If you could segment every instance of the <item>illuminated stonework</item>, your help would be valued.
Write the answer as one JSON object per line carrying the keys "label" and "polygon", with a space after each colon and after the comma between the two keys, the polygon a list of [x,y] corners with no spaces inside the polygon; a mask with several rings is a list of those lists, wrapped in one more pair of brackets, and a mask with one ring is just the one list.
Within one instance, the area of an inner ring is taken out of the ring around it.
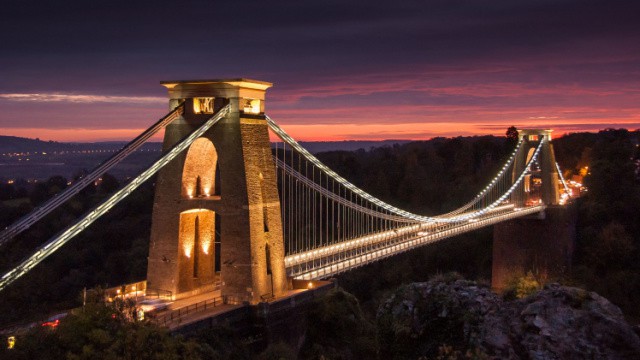
{"label": "illuminated stonework", "polygon": [[245,113],[254,114],[260,114],[261,112],[261,101],[258,99],[243,99],[244,101],[243,110]]}
{"label": "illuminated stonework", "polygon": [[214,98],[208,97],[210,98],[193,98],[193,110],[194,114],[213,114],[214,110]]}
{"label": "illuminated stonework", "polygon": [[187,154],[182,175],[182,196],[187,198],[200,197],[215,195],[215,189],[216,169],[218,157],[215,147],[209,139],[203,138],[199,138],[190,147]]}
{"label": "illuminated stonework", "polygon": [[[264,115],[264,96],[271,83],[243,79],[228,80],[169,81],[161,83],[168,88],[171,107],[183,99],[189,105],[182,117],[166,127],[163,147],[166,152],[205,121],[204,111],[216,112],[224,106],[230,105],[230,112],[192,144],[188,151],[180,155],[160,171],[157,178],[148,263],[148,288],[171,291],[177,298],[205,290],[204,286],[213,281],[220,279],[222,295],[232,296],[255,303],[265,296],[280,296],[286,291],[288,285],[284,263],[284,248],[281,213],[274,162],[270,145],[268,125]],[[214,264],[215,257],[219,257],[219,265]]]}
{"label": "illuminated stonework", "polygon": [[215,214],[213,211],[204,209],[194,209],[180,213],[179,238],[179,278],[178,289],[186,290],[191,288],[195,285],[202,285],[214,282],[214,269],[215,249],[214,245],[215,235]]}
{"label": "illuminated stonework", "polygon": [[[555,205],[559,204],[560,198],[560,187],[559,176],[555,164],[555,156],[551,139],[551,134],[552,130],[534,129],[518,129],[518,133],[519,139],[525,141],[524,145],[516,155],[516,161],[513,171],[513,175],[521,173],[526,165],[533,156],[536,148],[540,141],[544,141],[538,161],[540,168],[535,171],[539,174],[539,178],[529,175],[526,176],[524,184],[521,190],[514,192],[514,201],[519,205],[525,205],[526,200],[529,202],[534,201],[537,203],[541,202],[547,205]],[[539,184],[539,191],[532,195],[534,184]]]}

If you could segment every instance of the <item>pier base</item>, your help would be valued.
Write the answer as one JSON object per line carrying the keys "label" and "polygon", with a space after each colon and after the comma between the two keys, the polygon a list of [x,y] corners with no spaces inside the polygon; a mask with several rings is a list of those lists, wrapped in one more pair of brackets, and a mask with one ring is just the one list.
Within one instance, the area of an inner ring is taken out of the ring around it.
{"label": "pier base", "polygon": [[501,294],[515,278],[524,276],[530,272],[539,279],[550,280],[562,278],[570,271],[576,236],[576,223],[577,215],[575,206],[549,206],[540,216],[520,218],[494,225],[492,272],[491,286],[493,290]]}

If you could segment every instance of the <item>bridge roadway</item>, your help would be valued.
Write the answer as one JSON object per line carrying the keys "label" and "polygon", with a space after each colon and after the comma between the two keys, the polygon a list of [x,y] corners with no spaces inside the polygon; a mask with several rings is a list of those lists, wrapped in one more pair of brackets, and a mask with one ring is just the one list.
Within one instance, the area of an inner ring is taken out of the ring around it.
{"label": "bridge roadway", "polygon": [[[299,280],[316,280],[330,277],[349,270],[417,247],[498,223],[506,220],[542,212],[546,206],[540,205],[516,209],[512,203],[496,207],[480,218],[452,224],[417,223],[365,236],[285,257],[285,264],[289,276]],[[211,291],[176,300],[165,310],[157,314],[153,321],[172,330],[184,327],[194,323],[238,309],[246,305],[243,302],[232,297],[223,298],[219,289],[214,287]],[[278,301],[299,294],[304,289],[295,289],[287,292],[284,296],[277,299],[269,299],[269,302]]]}
{"label": "bridge roadway", "polygon": [[240,308],[244,305],[240,303],[225,304],[219,289],[206,292],[176,300],[169,305],[166,309],[154,315],[150,320],[159,325],[164,326],[172,330],[198,321],[207,318]]}
{"label": "bridge roadway", "polygon": [[[151,321],[172,331],[183,328],[201,321],[229,313],[244,307],[249,306],[249,303],[241,301],[233,297],[227,297],[226,304],[219,290],[215,290],[175,300],[166,310],[165,310],[154,315]],[[289,290],[283,295],[276,298],[265,299],[264,303],[272,304],[287,301],[306,291],[315,289],[318,286],[324,286],[326,282],[312,282],[313,286],[310,288],[296,288]]]}
{"label": "bridge roadway", "polygon": [[285,265],[289,276],[302,280],[314,280],[327,278],[352,269],[420,246],[515,218],[542,212],[545,208],[544,204],[522,208],[516,208],[511,204],[497,207],[483,216],[479,218],[453,224],[439,225],[432,223],[422,223],[409,225],[395,229],[389,230],[291,255],[285,256]]}

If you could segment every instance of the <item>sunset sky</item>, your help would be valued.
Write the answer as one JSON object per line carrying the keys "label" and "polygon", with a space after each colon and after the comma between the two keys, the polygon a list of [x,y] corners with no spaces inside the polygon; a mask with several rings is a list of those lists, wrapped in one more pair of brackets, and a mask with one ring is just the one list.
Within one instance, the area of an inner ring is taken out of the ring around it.
{"label": "sunset sky", "polygon": [[558,134],[615,127],[640,128],[640,1],[541,0],[429,1],[249,1],[137,1],[6,1],[2,3],[0,33],[0,134],[66,141],[129,140],[167,112],[166,90],[158,84],[162,80],[243,77],[273,82],[275,86],[267,92],[266,112],[299,140],[337,140],[426,139],[436,136],[488,134],[503,135],[508,126],[551,128]]}

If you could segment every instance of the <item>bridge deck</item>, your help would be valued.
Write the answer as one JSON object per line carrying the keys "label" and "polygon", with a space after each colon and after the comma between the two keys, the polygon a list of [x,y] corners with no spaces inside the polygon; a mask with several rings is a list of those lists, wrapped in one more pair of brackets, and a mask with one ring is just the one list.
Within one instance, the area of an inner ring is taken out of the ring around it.
{"label": "bridge deck", "polygon": [[[388,235],[379,238],[380,244],[369,244],[364,247],[357,249],[341,246],[337,248],[331,247],[316,249],[305,256],[306,262],[302,263],[293,256],[289,256],[284,260],[292,265],[287,267],[289,275],[297,279],[306,280],[323,279],[354,268],[430,243],[471,231],[500,222],[515,218],[538,213],[544,210],[545,206],[541,205],[500,213],[492,214],[480,219],[458,224],[449,228],[423,234],[420,227],[410,226],[405,228],[414,232],[411,237],[405,238],[405,231],[399,232],[396,241],[389,241]],[[374,236],[370,236],[375,241],[379,239]]]}
{"label": "bridge deck", "polygon": [[[152,321],[171,330],[175,330],[198,322],[206,319],[215,317],[238,309],[249,305],[249,303],[237,301],[231,297],[226,298],[227,302],[226,304],[220,293],[220,289],[200,294],[179,299],[168,306],[166,310],[156,314]],[[297,296],[308,289],[293,289],[288,291],[283,295],[264,302],[271,305]]]}

